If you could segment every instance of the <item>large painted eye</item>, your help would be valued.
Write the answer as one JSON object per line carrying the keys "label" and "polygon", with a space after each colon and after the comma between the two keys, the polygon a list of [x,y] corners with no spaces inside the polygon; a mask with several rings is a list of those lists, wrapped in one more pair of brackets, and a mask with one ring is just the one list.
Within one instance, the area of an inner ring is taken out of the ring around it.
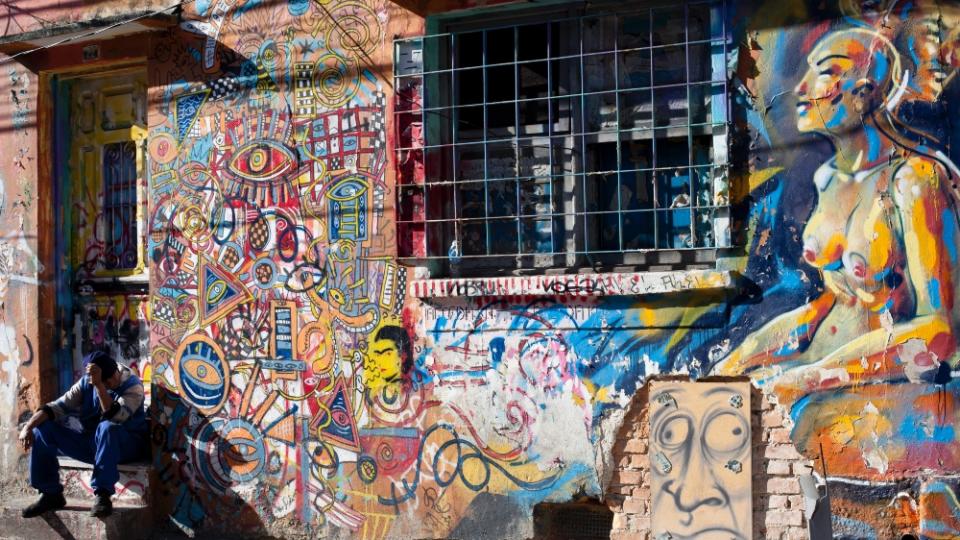
{"label": "large painted eye", "polygon": [[253,180],[263,181],[272,179],[286,172],[293,166],[295,159],[293,152],[281,144],[268,141],[255,141],[238,149],[228,165],[231,172],[241,177]]}
{"label": "large painted eye", "polygon": [[692,423],[690,417],[683,415],[677,415],[664,420],[660,425],[656,435],[659,445],[666,450],[675,450],[687,443],[690,438],[692,431]]}
{"label": "large painted eye", "polygon": [[217,390],[223,384],[223,378],[219,366],[216,366],[205,358],[184,358],[182,368],[186,374],[188,374],[195,389],[199,392],[205,390]]}
{"label": "large painted eye", "polygon": [[703,434],[703,441],[709,452],[723,457],[740,452],[749,444],[749,428],[744,418],[740,415],[730,412],[723,412],[708,419]]}

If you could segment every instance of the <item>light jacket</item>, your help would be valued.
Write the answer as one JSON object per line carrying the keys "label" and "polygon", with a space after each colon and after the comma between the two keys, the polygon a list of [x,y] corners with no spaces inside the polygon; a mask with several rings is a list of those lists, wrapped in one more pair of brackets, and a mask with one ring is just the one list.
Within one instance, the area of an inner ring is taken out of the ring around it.
{"label": "light jacket", "polygon": [[85,375],[58,399],[46,405],[45,410],[52,412],[55,420],[67,415],[77,415],[85,431],[95,431],[101,421],[106,420],[123,425],[129,432],[146,435],[148,427],[144,407],[144,388],[142,382],[127,366],[117,363],[121,374],[121,382],[117,388],[107,390],[113,399],[113,404],[106,412],[102,411],[99,396],[95,388],[89,381],[89,377]]}

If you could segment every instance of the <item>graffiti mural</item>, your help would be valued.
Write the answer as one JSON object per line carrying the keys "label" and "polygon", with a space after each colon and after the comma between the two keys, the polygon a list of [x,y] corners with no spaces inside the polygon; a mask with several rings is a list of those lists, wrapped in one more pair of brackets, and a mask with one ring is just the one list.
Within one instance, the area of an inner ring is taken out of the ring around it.
{"label": "graffiti mural", "polygon": [[[185,529],[226,524],[251,531],[288,522],[318,535],[332,531],[364,538],[452,537],[485,494],[528,515],[536,502],[603,493],[604,424],[653,374],[748,375],[792,414],[794,443],[809,458],[825,459],[843,517],[834,530],[877,532],[884,507],[903,508],[903,529],[950,537],[960,516],[950,472],[960,467],[955,380],[958,205],[951,127],[937,121],[953,112],[958,13],[915,2],[853,3],[806,9],[803,25],[784,12],[741,5],[731,17],[747,45],[729,60],[737,132],[748,149],[735,208],[743,215],[744,256],[722,262],[739,273],[742,295],[731,299],[732,280],[675,271],[618,278],[549,279],[525,276],[511,289],[501,280],[422,281],[396,259],[394,167],[387,158],[392,109],[389,36],[421,31],[393,18],[403,11],[387,1],[277,2],[219,0],[186,6],[185,20],[158,42],[149,61],[149,131],[145,165],[151,198],[146,217],[150,293],[147,307],[92,307],[83,340],[102,340],[129,356],[145,349],[133,313],[150,315],[149,348],[154,380],[155,463],[173,521]],[[674,515],[690,534],[707,527],[749,534],[749,393],[744,385],[724,383],[721,394],[706,396],[679,385],[651,407],[685,414],[687,432],[652,428],[665,437],[655,451],[657,515]],[[676,486],[704,460],[711,460],[724,510],[692,511]],[[710,424],[692,404],[716,406],[731,425],[714,440]],[[934,516],[916,506],[943,509]]]}
{"label": "graffiti mural", "polygon": [[744,539],[751,539],[751,472],[750,383],[665,382],[655,381],[650,384],[650,449],[652,465],[651,498],[652,533],[655,537],[680,538],[718,537]]}
{"label": "graffiti mural", "polygon": [[[893,496],[869,497],[869,486],[889,486],[914,478],[921,471],[933,478],[957,471],[960,447],[954,431],[957,419],[955,370],[960,309],[955,299],[960,269],[957,264],[958,204],[956,156],[949,144],[952,127],[940,120],[954,112],[952,81],[957,67],[957,12],[929,2],[842,2],[833,21],[798,29],[751,33],[757,50],[794,44],[801,54],[768,51],[750,56],[758,71],[744,80],[744,91],[752,100],[749,128],[759,146],[770,145],[755,162],[771,165],[751,172],[751,178],[774,178],[757,182],[752,195],[781,209],[778,216],[755,214],[756,234],[767,236],[777,225],[795,231],[779,245],[764,245],[768,238],[754,244],[757,254],[774,254],[774,266],[756,259],[747,266],[748,275],[769,284],[764,297],[795,308],[785,312],[769,304],[736,320],[730,332],[744,336],[714,368],[722,374],[750,374],[760,385],[772,391],[794,419],[793,441],[807,457],[823,460],[835,482],[848,484],[834,510],[848,516],[834,526],[843,535],[880,537],[885,527],[882,508],[896,506]],[[944,523],[955,523],[960,508],[951,489],[935,483],[915,487],[920,499],[944,512]],[[957,530],[921,522],[924,534],[939,538],[956,536]],[[804,193],[809,205],[795,210],[784,206],[790,194]],[[773,148],[790,140],[797,150],[773,153]],[[905,530],[917,530],[916,515]]]}

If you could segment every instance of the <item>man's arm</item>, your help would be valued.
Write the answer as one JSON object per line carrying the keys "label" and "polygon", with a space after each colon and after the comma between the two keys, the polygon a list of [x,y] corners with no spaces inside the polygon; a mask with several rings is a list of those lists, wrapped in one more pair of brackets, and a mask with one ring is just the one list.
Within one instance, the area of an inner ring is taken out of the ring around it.
{"label": "man's arm", "polygon": [[99,398],[101,409],[101,414],[104,415],[110,410],[113,405],[113,399],[107,390],[106,386],[102,379],[102,375],[100,367],[93,363],[89,363],[86,368],[86,372],[90,379],[90,383],[94,388]]}
{"label": "man's arm", "polygon": [[52,418],[52,414],[49,412],[49,407],[45,405],[44,407],[36,411],[20,432],[18,439],[22,448],[25,452],[30,450],[34,441],[33,429]]}
{"label": "man's arm", "polygon": [[92,383],[99,397],[103,419],[118,423],[122,423],[132,415],[134,411],[142,406],[144,399],[144,390],[142,384],[131,386],[115,401],[108,391],[101,377],[99,368],[92,364],[87,367]]}
{"label": "man's arm", "polygon": [[69,410],[77,410],[82,404],[82,380],[76,382],[68,391],[53,402],[45,404],[40,410],[36,411],[20,432],[18,439],[23,450],[27,451],[31,448],[34,441],[33,429],[39,426],[49,420],[54,420],[68,413]]}

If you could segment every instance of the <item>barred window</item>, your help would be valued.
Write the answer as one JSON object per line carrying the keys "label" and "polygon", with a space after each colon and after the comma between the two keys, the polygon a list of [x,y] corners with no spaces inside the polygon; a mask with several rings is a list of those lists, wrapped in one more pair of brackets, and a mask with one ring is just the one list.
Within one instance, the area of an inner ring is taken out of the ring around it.
{"label": "barred window", "polygon": [[509,270],[630,263],[632,255],[664,250],[710,250],[730,244],[727,169],[727,133],[728,115],[725,20],[722,1],[704,1],[652,7],[588,11],[582,9],[512,15],[506,22],[478,16],[450,23],[445,33],[395,41],[397,216],[400,257],[433,264],[441,273],[468,274],[475,270]]}

